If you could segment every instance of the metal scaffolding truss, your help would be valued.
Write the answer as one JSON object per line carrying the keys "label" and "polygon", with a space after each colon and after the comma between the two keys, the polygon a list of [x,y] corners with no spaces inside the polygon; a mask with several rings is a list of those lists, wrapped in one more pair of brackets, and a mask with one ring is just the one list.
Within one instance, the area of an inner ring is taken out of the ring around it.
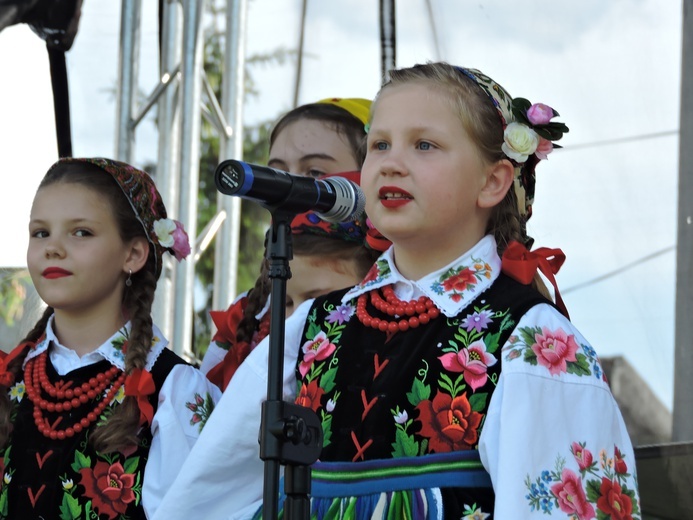
{"label": "metal scaffolding truss", "polygon": [[142,0],[122,0],[119,54],[117,104],[116,159],[132,163],[135,134],[138,125],[152,108],[156,107],[159,139],[155,180],[169,211],[169,216],[182,222],[191,238],[195,237],[192,253],[185,262],[175,263],[167,256],[154,303],[153,318],[167,338],[175,338],[171,349],[188,358],[193,358],[193,299],[196,262],[211,240],[216,237],[213,308],[225,307],[235,295],[240,221],[240,199],[218,195],[217,203],[218,213],[203,231],[197,230],[197,204],[201,115],[205,115],[220,133],[220,158],[242,158],[242,109],[245,57],[245,37],[247,10],[246,0],[227,0],[221,100],[217,100],[203,70],[202,14],[206,0],[163,0],[160,4],[160,81],[144,102],[139,105],[136,99]]}

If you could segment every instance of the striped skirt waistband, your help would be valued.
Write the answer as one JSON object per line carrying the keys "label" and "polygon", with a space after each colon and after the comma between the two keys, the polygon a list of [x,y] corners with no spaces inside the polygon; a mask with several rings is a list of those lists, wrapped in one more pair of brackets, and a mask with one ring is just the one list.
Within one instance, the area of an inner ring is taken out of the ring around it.
{"label": "striped skirt waistband", "polygon": [[474,488],[491,487],[490,476],[483,467],[477,450],[471,450],[429,455],[357,462],[317,462],[312,466],[311,479],[311,496],[316,497],[354,496],[411,489],[451,487],[469,487]]}

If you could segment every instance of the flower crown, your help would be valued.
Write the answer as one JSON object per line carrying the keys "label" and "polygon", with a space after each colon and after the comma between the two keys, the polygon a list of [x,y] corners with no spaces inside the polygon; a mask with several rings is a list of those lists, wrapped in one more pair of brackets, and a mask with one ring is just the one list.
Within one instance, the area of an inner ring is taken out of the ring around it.
{"label": "flower crown", "polygon": [[536,183],[535,167],[540,160],[545,159],[554,148],[561,148],[552,142],[558,140],[569,130],[564,123],[551,122],[552,118],[558,116],[558,112],[547,105],[539,103],[531,104],[527,99],[521,98],[513,99],[505,89],[491,78],[478,70],[453,66],[453,68],[480,87],[490,100],[497,112],[504,130],[504,142],[501,146],[503,152],[515,165],[515,177],[514,186],[519,212],[525,222],[531,217]]}
{"label": "flower crown", "polygon": [[526,162],[530,155],[534,155],[540,160],[545,160],[554,149],[562,147],[552,142],[562,139],[563,133],[570,131],[564,123],[550,121],[555,117],[559,116],[558,112],[550,106],[541,103],[531,104],[526,98],[514,98],[511,105],[515,121],[508,123],[504,130],[504,142],[502,146],[502,150],[508,158],[520,164]]}

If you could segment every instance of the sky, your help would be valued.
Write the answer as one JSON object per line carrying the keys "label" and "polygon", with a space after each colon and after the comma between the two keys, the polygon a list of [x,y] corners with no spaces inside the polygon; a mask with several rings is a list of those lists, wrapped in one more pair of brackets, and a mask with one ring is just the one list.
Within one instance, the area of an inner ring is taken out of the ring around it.
{"label": "sky", "polygon": [[[503,85],[511,94],[553,106],[570,129],[561,142],[564,147],[538,166],[536,197],[529,231],[537,246],[560,247],[568,257],[557,279],[573,321],[601,356],[624,356],[669,409],[673,403],[674,324],[682,8],[682,2],[653,0],[550,2],[544,0],[464,2],[456,0],[431,0],[434,22],[428,17],[425,0],[397,0],[397,67],[439,59],[482,70]],[[43,41],[22,24],[0,31],[0,154],[8,185],[0,193],[0,267],[24,266],[30,204],[40,178],[57,157],[47,56]],[[329,97],[374,97],[381,79],[378,3],[371,0],[342,0],[338,2],[308,2],[304,55],[299,104]],[[120,2],[83,2],[79,31],[67,58],[71,108],[73,156],[115,155],[115,92],[117,87]],[[298,47],[301,0],[254,0],[248,1],[247,56]],[[251,68],[260,95],[247,100],[243,109],[246,124],[275,119],[292,105],[295,80],[295,63]],[[158,72],[156,2],[143,2],[138,89],[147,94],[155,87]],[[138,127],[134,162],[140,166],[157,158],[156,130],[151,115]]]}

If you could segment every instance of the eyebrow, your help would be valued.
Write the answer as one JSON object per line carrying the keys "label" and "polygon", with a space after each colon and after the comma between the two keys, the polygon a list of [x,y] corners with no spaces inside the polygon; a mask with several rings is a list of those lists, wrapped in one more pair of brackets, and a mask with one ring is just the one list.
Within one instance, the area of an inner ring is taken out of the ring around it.
{"label": "eyebrow", "polygon": [[[328,154],[322,153],[313,153],[304,155],[299,158],[299,162],[305,162],[317,159],[332,161],[337,161],[334,157]],[[273,163],[286,164],[284,160],[277,158],[270,158],[268,161],[268,165]]]}

